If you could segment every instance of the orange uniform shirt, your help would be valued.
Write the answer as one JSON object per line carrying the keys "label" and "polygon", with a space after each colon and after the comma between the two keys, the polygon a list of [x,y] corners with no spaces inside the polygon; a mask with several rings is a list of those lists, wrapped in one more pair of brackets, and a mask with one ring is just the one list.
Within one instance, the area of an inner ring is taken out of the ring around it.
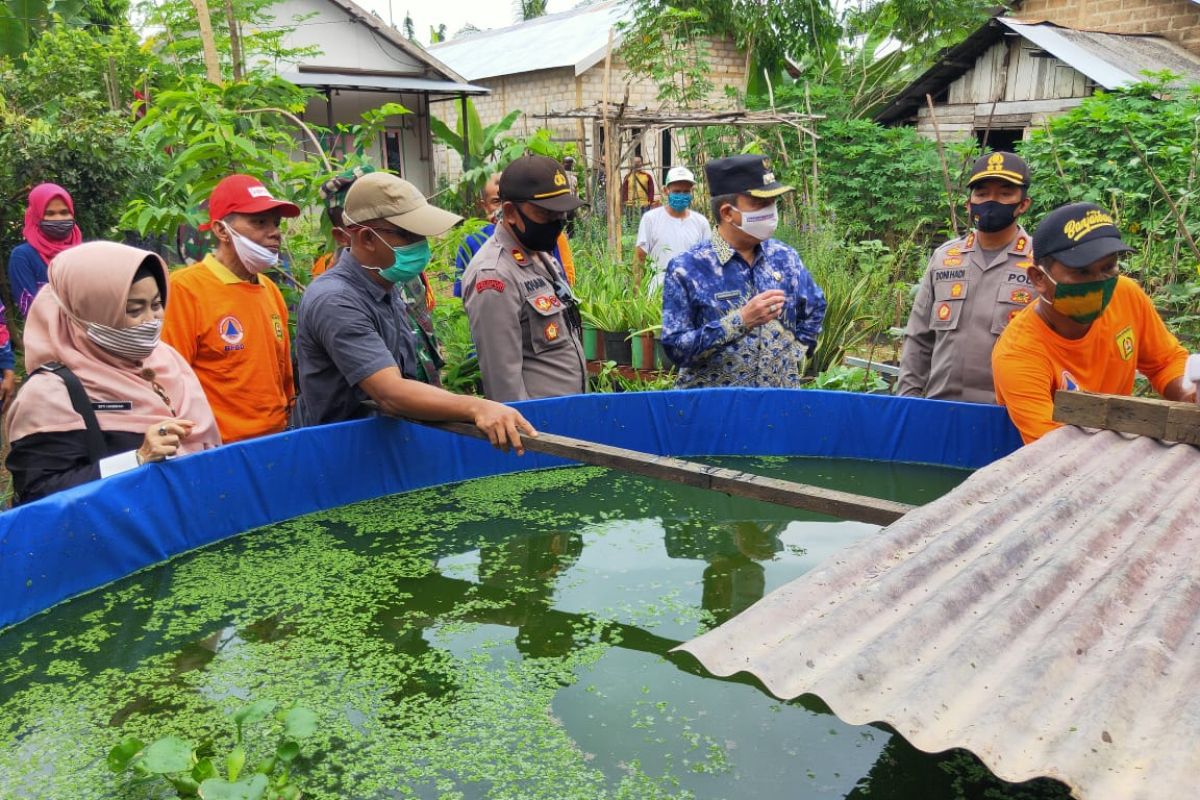
{"label": "orange uniform shirt", "polygon": [[216,418],[223,442],[228,443],[285,430],[295,393],[288,332],[288,312],[280,290],[263,275],[257,276],[258,283],[243,282],[210,253],[203,261],[172,272],[162,337],[192,365]]}
{"label": "orange uniform shirt", "polygon": [[1033,304],[1017,315],[1003,332],[992,352],[992,366],[997,402],[1005,406],[1026,445],[1062,424],[1052,421],[1054,392],[1061,389],[1128,395],[1133,391],[1135,371],[1146,376],[1160,395],[1171,381],[1183,375],[1188,352],[1166,328],[1146,293],[1134,280],[1121,276],[1109,305],[1081,339],[1069,340],[1054,332],[1036,311]]}

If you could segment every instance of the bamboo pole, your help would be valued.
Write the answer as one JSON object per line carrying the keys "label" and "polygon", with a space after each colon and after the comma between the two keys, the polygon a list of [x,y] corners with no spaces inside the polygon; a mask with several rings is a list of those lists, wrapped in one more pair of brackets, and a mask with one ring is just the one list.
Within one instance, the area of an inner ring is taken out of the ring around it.
{"label": "bamboo pole", "polygon": [[608,241],[611,252],[620,260],[620,243],[621,231],[619,170],[615,160],[615,146],[614,139],[618,131],[611,118],[610,101],[613,41],[615,32],[610,27],[605,58],[603,89],[603,112],[605,156],[604,162],[607,192],[606,202],[608,213]]}
{"label": "bamboo pole", "polygon": [[926,97],[931,119],[934,129],[938,153],[943,173],[944,185],[949,207],[954,237],[957,238],[959,234],[955,199],[953,195],[952,186],[939,125],[937,119],[931,94],[926,93]]}
{"label": "bamboo pole", "polygon": [[218,86],[222,85],[220,68],[207,0],[192,0],[193,5],[196,10],[199,24],[200,37],[202,42],[204,62],[208,81]]}

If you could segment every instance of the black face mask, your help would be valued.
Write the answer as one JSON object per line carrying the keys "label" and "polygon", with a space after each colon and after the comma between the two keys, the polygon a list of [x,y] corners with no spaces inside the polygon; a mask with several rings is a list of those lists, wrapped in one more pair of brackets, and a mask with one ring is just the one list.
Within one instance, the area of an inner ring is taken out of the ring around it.
{"label": "black face mask", "polygon": [[72,219],[62,219],[60,220],[43,220],[38,223],[39,229],[50,239],[59,241],[67,239],[73,231],[75,226],[75,221]]}
{"label": "black face mask", "polygon": [[513,204],[524,225],[524,232],[512,227],[514,234],[524,247],[531,251],[548,252],[553,250],[565,226],[565,220],[555,220],[544,223],[535,222],[523,213],[518,205]]}
{"label": "black face mask", "polygon": [[1001,231],[1013,224],[1017,217],[1016,210],[1021,203],[1007,204],[996,201],[987,201],[980,203],[971,203],[971,217],[975,227],[980,231],[990,233]]}

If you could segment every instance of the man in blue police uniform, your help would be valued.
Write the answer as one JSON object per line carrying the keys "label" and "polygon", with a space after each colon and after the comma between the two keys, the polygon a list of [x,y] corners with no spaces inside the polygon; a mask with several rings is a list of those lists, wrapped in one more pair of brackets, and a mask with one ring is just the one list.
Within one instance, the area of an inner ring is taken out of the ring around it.
{"label": "man in blue police uniform", "polygon": [[1033,263],[1032,240],[1017,220],[1029,209],[1030,169],[1020,157],[1010,152],[995,152],[981,156],[975,163],[968,185],[969,195],[967,208],[974,229],[965,236],[949,241],[935,251],[922,278],[907,325],[896,391],[897,395],[980,403],[995,403],[991,362],[992,349],[1003,330],[1036,296],[1026,271]]}
{"label": "man in blue police uniform", "polygon": [[815,349],[826,307],[826,300],[794,249],[772,238],[778,222],[777,197],[794,190],[777,182],[762,155],[740,155],[710,161],[705,168],[710,191],[712,216],[719,223],[713,237],[670,260],[664,285],[662,343],[669,357],[680,367],[677,388],[724,386],[759,387],[799,387],[806,359]]}

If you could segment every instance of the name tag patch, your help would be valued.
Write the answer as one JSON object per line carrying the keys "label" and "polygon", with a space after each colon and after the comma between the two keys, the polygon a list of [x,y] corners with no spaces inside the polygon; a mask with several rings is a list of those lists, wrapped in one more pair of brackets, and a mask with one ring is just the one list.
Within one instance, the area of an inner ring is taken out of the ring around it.
{"label": "name tag patch", "polygon": [[90,404],[94,411],[104,411],[108,412],[119,411],[132,411],[132,401],[94,401]]}
{"label": "name tag patch", "polygon": [[736,291],[726,291],[713,294],[714,299],[719,300],[733,299],[739,297],[740,292]]}
{"label": "name tag patch", "polygon": [[949,280],[960,280],[966,277],[966,269],[943,269],[935,271],[934,279],[938,281]]}

